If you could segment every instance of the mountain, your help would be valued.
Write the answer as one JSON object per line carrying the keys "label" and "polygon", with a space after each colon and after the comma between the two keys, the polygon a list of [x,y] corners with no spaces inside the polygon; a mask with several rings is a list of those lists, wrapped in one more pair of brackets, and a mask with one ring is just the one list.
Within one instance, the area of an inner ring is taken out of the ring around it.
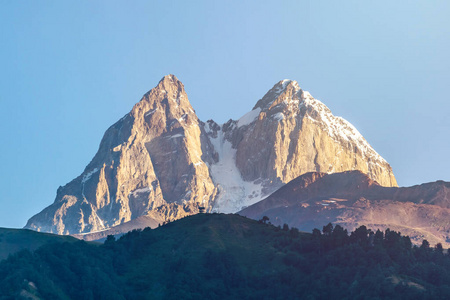
{"label": "mountain", "polygon": [[335,117],[325,105],[300,88],[296,81],[286,80],[280,81],[259,100],[251,111],[238,120],[231,120],[221,125],[211,120],[205,123],[199,120],[187,97],[183,84],[173,75],[166,76],[135,105],[131,111],[107,130],[94,157],[82,174],[57,190],[55,202],[30,219],[25,227],[30,229],[61,234],[75,234],[101,231],[144,216],[154,224],[166,222],[199,212],[202,206],[209,212],[235,212],[264,198],[287,182],[306,172],[339,172],[349,170],[360,170],[384,186],[396,186],[396,181],[389,164],[374,150],[354,127],[342,118]]}
{"label": "mountain", "polygon": [[412,247],[411,240],[394,231],[372,233],[363,226],[349,234],[339,226],[327,226],[323,232],[303,233],[294,228],[280,228],[233,214],[212,214],[192,215],[152,230],[148,228],[127,233],[117,240],[110,236],[103,245],[93,245],[83,241],[44,246],[33,252],[23,251],[0,263],[0,299],[229,299],[450,299],[450,257],[439,247],[432,248],[425,244],[420,247]]}
{"label": "mountain", "polygon": [[25,229],[18,229],[0,228],[0,260],[7,258],[9,255],[24,249],[30,250],[34,250],[46,244],[60,243],[65,242],[74,242],[78,240],[74,238],[67,236],[61,236],[53,234],[45,233],[39,233],[31,230]]}
{"label": "mountain", "polygon": [[318,228],[329,222],[340,225],[347,229],[352,230],[361,225],[365,225],[374,230],[379,229],[383,231],[389,228],[408,236],[418,245],[426,238],[432,245],[439,243],[450,248],[450,182],[439,181],[410,187],[383,187],[358,170],[339,173],[331,174],[315,172],[305,174],[291,181],[265,199],[240,211],[239,214],[255,219],[267,216],[273,224],[280,225],[287,224],[306,231]]}

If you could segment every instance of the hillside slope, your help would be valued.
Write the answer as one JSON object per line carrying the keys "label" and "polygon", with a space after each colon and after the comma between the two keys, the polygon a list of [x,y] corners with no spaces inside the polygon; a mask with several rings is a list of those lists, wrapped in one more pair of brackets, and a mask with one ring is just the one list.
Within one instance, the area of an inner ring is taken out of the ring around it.
{"label": "hillside slope", "polygon": [[445,247],[450,247],[450,183],[441,181],[409,187],[383,187],[358,170],[331,174],[313,172],[305,174],[293,180],[265,199],[243,210],[239,214],[255,219],[260,219],[264,215],[270,218],[272,224],[281,225],[285,223],[303,230],[308,231],[325,223],[331,222],[352,230],[362,225],[366,225],[374,230],[379,229],[383,231],[388,228],[399,231],[408,236],[417,244],[421,243],[422,239],[426,239],[432,244],[442,243]]}
{"label": "hillside slope", "polygon": [[0,228],[0,260],[7,258],[9,255],[24,249],[30,250],[34,250],[46,244],[54,243],[69,242],[73,242],[77,241],[75,238],[67,236],[61,236],[53,234],[43,233],[39,233],[31,230],[23,229],[18,229]]}
{"label": "hillside slope", "polygon": [[33,253],[21,252],[0,263],[0,298],[14,299],[235,299],[447,299],[450,295],[450,256],[443,254],[442,247],[431,248],[425,243],[420,247],[412,248],[410,239],[392,231],[372,233],[364,227],[360,227],[349,235],[342,227],[329,225],[323,227],[323,233],[316,229],[312,234],[300,233],[297,229],[281,228],[235,215],[213,214],[201,214],[184,218],[155,229],[134,230],[116,241],[110,236],[102,247],[80,241],[72,244],[65,243],[41,247]]}

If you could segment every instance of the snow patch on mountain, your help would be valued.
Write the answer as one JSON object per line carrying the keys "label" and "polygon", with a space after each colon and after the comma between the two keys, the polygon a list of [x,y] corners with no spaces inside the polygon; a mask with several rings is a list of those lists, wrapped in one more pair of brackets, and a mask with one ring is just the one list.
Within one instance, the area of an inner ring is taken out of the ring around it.
{"label": "snow patch on mountain", "polygon": [[144,187],[144,188],[134,190],[134,191],[129,193],[136,197],[138,197],[139,194],[146,193],[150,193],[151,191],[152,190],[148,187]]}
{"label": "snow patch on mountain", "polygon": [[89,180],[91,178],[93,174],[99,171],[99,170],[100,169],[96,168],[94,169],[83,176],[82,181],[83,184]]}
{"label": "snow patch on mountain", "polygon": [[259,115],[260,111],[261,113],[261,108],[257,108],[247,113],[238,120],[237,125],[238,128],[243,126],[251,124]]}
{"label": "snow patch on mountain", "polygon": [[273,118],[274,119],[278,121],[280,121],[284,119],[285,117],[286,116],[282,113],[280,112],[278,113],[277,113],[272,116]]}
{"label": "snow patch on mountain", "polygon": [[216,152],[218,153],[219,159],[217,163],[211,165],[211,175],[213,180],[218,187],[219,191],[218,197],[216,198],[213,210],[214,212],[233,213],[240,210],[245,207],[260,201],[265,196],[262,192],[263,184],[252,182],[248,182],[243,180],[240,172],[235,164],[236,150],[229,141],[225,139],[222,130],[219,130],[216,138],[209,138]]}

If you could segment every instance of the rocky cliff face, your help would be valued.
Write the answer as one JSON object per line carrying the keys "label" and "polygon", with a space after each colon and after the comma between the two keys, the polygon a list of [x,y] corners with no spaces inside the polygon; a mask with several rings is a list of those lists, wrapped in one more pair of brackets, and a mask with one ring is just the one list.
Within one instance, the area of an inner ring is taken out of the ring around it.
{"label": "rocky cliff face", "polygon": [[314,98],[307,92],[300,89],[296,81],[284,80],[278,83],[260,100],[256,104],[252,111],[236,121],[231,120],[221,126],[209,120],[206,126],[206,131],[216,151],[218,151],[219,162],[211,168],[214,181],[223,192],[218,194],[215,209],[222,212],[236,212],[242,207],[255,203],[285,183],[307,172],[340,172],[348,170],[360,170],[376,181],[385,186],[397,186],[391,167],[367,142],[351,124],[342,118],[333,116],[330,110],[322,103]]}
{"label": "rocky cliff face", "polygon": [[231,120],[221,126],[211,120],[205,123],[199,120],[189,102],[182,83],[174,75],[167,75],[135,105],[131,111],[106,131],[97,153],[81,175],[58,190],[55,202],[28,221],[26,228],[62,234],[84,233],[104,230],[143,216],[161,223],[196,213],[203,207],[208,211],[235,212],[262,199],[290,180],[306,172],[338,172],[348,170],[360,170],[381,184],[387,186],[397,186],[390,165],[377,154],[352,125],[343,119],[332,115],[326,106],[301,89],[295,81],[285,80],[279,82],[256,104],[252,111],[236,121]]}
{"label": "rocky cliff face", "polygon": [[383,231],[389,228],[409,236],[415,244],[421,244],[422,240],[426,239],[433,245],[440,243],[446,247],[450,247],[450,182],[441,181],[403,188],[393,187],[383,187],[359,171],[346,171],[348,172],[330,174],[314,172],[305,174],[293,180],[263,200],[242,210],[239,214],[255,219],[260,219],[264,216],[268,216],[271,222],[276,225],[288,224],[301,230],[310,232],[314,228],[320,228],[330,222],[340,225],[352,231],[363,224],[375,231],[379,229]]}

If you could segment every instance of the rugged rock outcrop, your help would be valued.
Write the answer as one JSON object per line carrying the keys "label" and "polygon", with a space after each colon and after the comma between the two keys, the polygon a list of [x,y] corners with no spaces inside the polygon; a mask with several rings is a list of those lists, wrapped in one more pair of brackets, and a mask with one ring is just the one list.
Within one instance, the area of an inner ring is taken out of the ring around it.
{"label": "rugged rock outcrop", "polygon": [[231,120],[221,126],[209,120],[205,127],[208,135],[219,157],[219,162],[211,167],[214,182],[218,183],[220,191],[214,207],[219,212],[236,212],[242,207],[255,203],[286,183],[302,174],[312,171],[323,172],[340,172],[348,170],[360,170],[381,184],[387,186],[397,186],[391,167],[381,156],[377,154],[357,130],[347,121],[339,117],[335,117],[325,105],[300,88],[296,81],[284,80],[279,82],[258,102],[252,110],[237,121]]}
{"label": "rugged rock outcrop", "polygon": [[419,244],[426,238],[431,244],[441,243],[446,247],[450,247],[450,182],[439,181],[410,187],[383,187],[359,171],[347,171],[347,172],[331,174],[314,172],[305,174],[291,181],[265,199],[242,210],[239,214],[255,219],[260,219],[264,216],[268,217],[273,224],[278,225],[286,224],[309,232],[314,228],[320,228],[330,222],[340,225],[352,231],[363,224],[374,230],[379,229],[383,231],[388,228],[392,230],[399,231],[404,235],[409,235],[414,243]]}
{"label": "rugged rock outcrop", "polygon": [[295,81],[285,80],[279,82],[256,104],[252,111],[236,121],[231,120],[221,126],[210,119],[206,124],[199,120],[189,102],[182,83],[174,75],[167,75],[135,105],[131,111],[106,131],[97,153],[81,175],[59,189],[54,203],[28,221],[26,228],[62,234],[86,233],[104,230],[143,216],[154,220],[153,224],[169,221],[198,212],[202,206],[208,211],[235,212],[262,199],[290,180],[308,171],[335,172],[359,169],[382,185],[395,186],[396,182],[390,165],[376,153],[352,125],[341,118],[333,116],[326,106],[301,89]]}

